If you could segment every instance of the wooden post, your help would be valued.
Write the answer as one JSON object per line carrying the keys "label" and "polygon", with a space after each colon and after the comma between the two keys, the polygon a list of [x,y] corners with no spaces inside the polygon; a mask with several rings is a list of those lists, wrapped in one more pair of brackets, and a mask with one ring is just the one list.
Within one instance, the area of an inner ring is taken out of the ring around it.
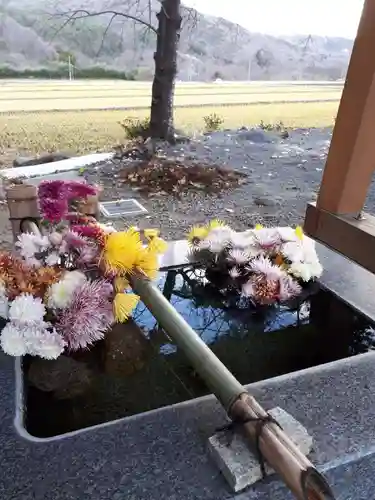
{"label": "wooden post", "polygon": [[329,153],[317,202],[317,208],[334,214],[356,216],[362,211],[375,166],[375,130],[374,126],[375,108],[375,59],[374,55],[375,41],[375,0],[365,0],[363,11],[349,66],[347,77],[340,104]]}
{"label": "wooden post", "polygon": [[78,203],[78,209],[80,213],[94,218],[97,219],[99,218],[99,199],[98,195],[90,195],[92,196],[87,196],[87,198]]}
{"label": "wooden post", "polygon": [[38,204],[37,187],[32,185],[22,184],[17,184],[7,188],[6,195],[9,213],[9,219],[11,223],[14,242],[17,238],[17,237],[21,232],[21,221],[24,219],[34,220],[37,224],[40,219],[39,209]]}

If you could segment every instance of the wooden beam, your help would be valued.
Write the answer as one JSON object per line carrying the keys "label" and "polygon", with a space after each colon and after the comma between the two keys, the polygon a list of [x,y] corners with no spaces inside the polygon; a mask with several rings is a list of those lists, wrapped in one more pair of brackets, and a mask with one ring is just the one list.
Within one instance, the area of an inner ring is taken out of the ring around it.
{"label": "wooden beam", "polygon": [[317,207],[323,210],[337,214],[358,215],[363,208],[375,165],[375,26],[375,0],[365,0],[363,11],[356,38],[334,129],[330,148],[317,201]]}
{"label": "wooden beam", "polygon": [[319,208],[312,203],[307,208],[304,230],[308,235],[328,246],[352,260],[371,272],[375,273],[375,217],[365,214],[363,219],[357,220],[352,217],[336,215]]}

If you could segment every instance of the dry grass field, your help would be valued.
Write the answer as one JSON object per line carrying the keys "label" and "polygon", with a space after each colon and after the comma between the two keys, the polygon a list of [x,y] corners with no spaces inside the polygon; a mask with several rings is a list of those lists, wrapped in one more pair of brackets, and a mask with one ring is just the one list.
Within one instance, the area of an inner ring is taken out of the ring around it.
{"label": "dry grass field", "polygon": [[[123,131],[119,124],[126,117],[146,117],[149,111],[151,88],[150,83],[114,81],[0,81],[0,146],[3,157],[2,161],[5,166],[16,152],[38,153],[43,151],[66,150],[76,153],[107,150],[124,139]],[[177,127],[190,133],[202,131],[204,127],[203,117],[215,112],[222,117],[226,128],[256,125],[262,120],[267,123],[274,123],[281,120],[289,127],[310,127],[331,125],[336,114],[343,86],[338,83],[311,83],[299,84],[275,82],[223,83],[180,83],[176,85],[175,116]]]}

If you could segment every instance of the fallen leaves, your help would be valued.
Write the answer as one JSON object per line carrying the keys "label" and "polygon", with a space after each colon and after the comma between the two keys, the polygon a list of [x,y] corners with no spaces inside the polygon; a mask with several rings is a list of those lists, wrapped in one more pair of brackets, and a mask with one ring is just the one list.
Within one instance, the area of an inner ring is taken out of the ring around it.
{"label": "fallen leaves", "polygon": [[162,158],[154,157],[153,159],[140,162],[136,165],[123,168],[119,175],[123,182],[131,186],[132,189],[146,195],[156,195],[170,194],[178,196],[184,192],[191,191],[195,191],[211,193],[216,193],[236,187],[247,182],[247,175],[241,172],[223,168],[217,165],[188,162],[187,160],[183,163],[175,159]]}

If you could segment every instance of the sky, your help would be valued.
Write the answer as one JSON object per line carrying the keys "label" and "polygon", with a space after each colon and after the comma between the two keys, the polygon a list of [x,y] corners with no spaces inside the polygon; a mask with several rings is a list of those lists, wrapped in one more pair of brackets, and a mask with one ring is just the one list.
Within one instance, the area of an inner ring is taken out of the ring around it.
{"label": "sky", "polygon": [[253,32],[277,35],[312,34],[326,36],[338,36],[348,38],[355,38],[364,0],[243,0],[182,0],[185,5],[196,8],[200,12],[224,18],[241,25]]}

